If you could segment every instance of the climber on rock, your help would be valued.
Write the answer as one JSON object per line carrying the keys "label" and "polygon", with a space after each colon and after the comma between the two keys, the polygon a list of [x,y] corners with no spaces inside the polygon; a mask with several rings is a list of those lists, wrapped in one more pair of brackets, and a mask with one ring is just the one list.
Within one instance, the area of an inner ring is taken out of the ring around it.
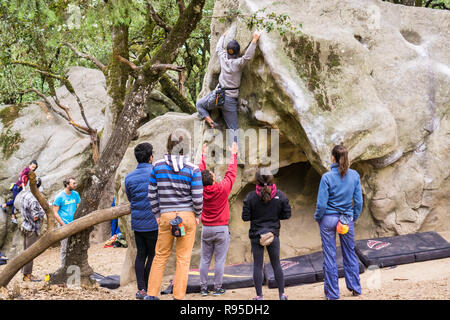
{"label": "climber on rock", "polygon": [[212,119],[209,112],[215,109],[221,109],[227,128],[227,132],[229,140],[230,147],[234,141],[239,144],[238,133],[238,103],[239,89],[241,82],[242,71],[247,62],[254,57],[256,46],[260,36],[260,32],[255,32],[252,40],[248,48],[243,56],[239,58],[240,47],[239,43],[235,40],[230,41],[227,45],[226,51],[224,48],[224,40],[227,33],[226,31],[217,42],[216,51],[220,62],[221,70],[219,77],[219,83],[216,88],[210,93],[196,102],[196,107],[201,119],[204,119],[211,128],[216,128],[217,124]]}

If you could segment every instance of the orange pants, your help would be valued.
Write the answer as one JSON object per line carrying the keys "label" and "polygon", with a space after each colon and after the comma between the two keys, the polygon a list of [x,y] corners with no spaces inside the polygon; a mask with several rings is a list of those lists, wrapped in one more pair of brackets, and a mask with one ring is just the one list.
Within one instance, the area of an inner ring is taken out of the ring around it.
{"label": "orange pants", "polygon": [[191,256],[195,238],[195,234],[197,225],[194,212],[180,211],[176,212],[166,212],[161,214],[159,227],[158,238],[155,250],[155,256],[153,260],[149,277],[148,288],[148,296],[158,296],[160,291],[161,284],[164,273],[165,266],[170,256],[175,238],[172,236],[169,222],[177,216],[182,218],[185,229],[185,236],[176,238],[176,270],[173,288],[173,297],[180,300],[184,299],[186,292]]}

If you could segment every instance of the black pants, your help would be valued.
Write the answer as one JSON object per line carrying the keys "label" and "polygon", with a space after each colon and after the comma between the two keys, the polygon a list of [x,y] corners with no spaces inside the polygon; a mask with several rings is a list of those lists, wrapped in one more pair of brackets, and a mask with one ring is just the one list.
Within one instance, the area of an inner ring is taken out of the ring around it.
{"label": "black pants", "polygon": [[[261,246],[259,242],[260,238],[251,239],[251,245],[254,262],[253,278],[257,296],[262,296],[262,286],[264,278],[263,272],[264,254],[264,246]],[[274,273],[275,279],[277,283],[280,297],[284,292],[284,277],[282,269],[280,262],[280,244],[279,237],[275,236],[273,241],[270,245],[266,246],[267,250]]]}
{"label": "black pants", "polygon": [[145,232],[134,232],[135,236],[135,240],[137,249],[137,253],[135,263],[135,270],[137,282],[138,290],[147,289],[149,275],[153,259],[155,255],[155,248],[158,236],[158,230],[153,231]]}

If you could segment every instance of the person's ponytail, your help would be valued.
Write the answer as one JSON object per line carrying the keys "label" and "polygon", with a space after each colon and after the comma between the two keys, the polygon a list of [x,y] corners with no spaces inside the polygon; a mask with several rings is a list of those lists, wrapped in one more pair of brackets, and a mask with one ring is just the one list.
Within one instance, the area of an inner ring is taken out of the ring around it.
{"label": "person's ponytail", "polygon": [[258,169],[255,176],[257,183],[257,185],[261,188],[259,196],[261,200],[265,203],[268,203],[272,198],[272,187],[274,178],[273,175],[269,174],[263,174],[261,169]]}
{"label": "person's ponytail", "polygon": [[337,145],[332,149],[332,154],[339,166],[338,171],[343,180],[348,171],[349,166],[348,153],[347,149],[342,145]]}

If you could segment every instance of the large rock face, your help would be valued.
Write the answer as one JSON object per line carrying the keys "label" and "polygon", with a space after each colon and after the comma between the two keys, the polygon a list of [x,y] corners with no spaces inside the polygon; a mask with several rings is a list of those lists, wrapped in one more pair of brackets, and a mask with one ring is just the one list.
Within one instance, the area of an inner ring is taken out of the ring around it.
{"label": "large rock face", "polygon": [[[395,5],[380,1],[282,1],[256,0],[218,1],[215,5],[213,16],[223,16],[238,10],[245,16],[266,8],[266,13],[288,14],[294,26],[302,23],[301,34],[262,33],[255,57],[244,69],[240,95],[241,101],[240,126],[243,130],[266,128],[279,129],[279,168],[275,182],[289,197],[293,210],[292,219],[281,224],[282,258],[320,249],[319,229],[313,218],[320,175],[330,168],[332,146],[341,143],[348,147],[352,167],[361,174],[364,199],[362,215],[356,226],[356,238],[401,234],[430,230],[450,230],[449,196],[450,162],[447,158],[450,150],[450,91],[450,13],[445,11]],[[231,227],[232,239],[227,263],[252,261],[247,233],[249,225],[241,220],[242,200],[254,187],[254,173],[258,164],[253,163],[240,170],[231,196]],[[194,121],[191,116],[168,114],[154,120],[141,128],[139,141],[153,142],[157,156],[165,150],[165,138],[173,129]],[[211,48],[215,48],[219,36],[229,28],[226,41],[236,38],[244,51],[252,35],[241,17],[223,23],[214,18],[211,28]],[[211,148],[225,145],[199,124],[190,129],[194,137],[192,157],[198,164],[201,142],[208,141]],[[201,95],[205,95],[216,86],[220,68],[216,54],[212,52]],[[219,177],[223,177],[226,166],[210,161],[209,166]],[[130,157],[121,166],[131,171],[135,165]],[[194,251],[193,266],[198,260],[198,241]],[[117,183],[124,177],[119,172]]]}
{"label": "large rock face", "polygon": [[[89,137],[78,132],[65,120],[38,104],[29,104],[24,106],[2,106],[0,112],[2,116],[0,126],[1,133],[10,135],[21,134],[16,147],[6,154],[4,148],[1,155],[3,160],[0,164],[0,197],[4,200],[12,195],[8,189],[11,183],[16,182],[22,169],[33,159],[37,159],[39,166],[35,174],[42,179],[42,190],[47,199],[52,203],[56,194],[63,189],[62,179],[70,174],[80,180],[86,169],[92,165],[92,156]],[[68,71],[68,76],[77,94],[84,105],[86,116],[91,126],[100,132],[105,125],[105,109],[111,102],[111,98],[107,95],[105,79],[101,71],[89,69],[82,67],[73,67]],[[0,227],[0,249],[4,244],[10,259],[20,252],[17,248],[23,246],[19,228],[11,225],[10,217],[1,212]],[[63,105],[68,106],[75,122],[84,124],[75,97],[70,94],[65,87],[57,88],[57,95]]]}

